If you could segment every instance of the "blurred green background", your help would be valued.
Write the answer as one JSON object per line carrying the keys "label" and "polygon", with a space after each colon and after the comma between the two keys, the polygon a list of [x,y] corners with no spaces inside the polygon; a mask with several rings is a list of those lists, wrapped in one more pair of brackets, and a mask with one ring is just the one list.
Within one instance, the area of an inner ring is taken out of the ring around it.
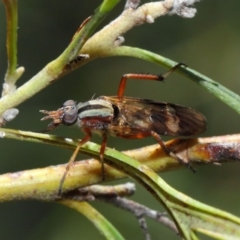
{"label": "blurred green background", "polygon": [[[210,0],[201,2],[196,4],[198,12],[194,19],[185,19],[175,16],[167,16],[157,19],[154,24],[146,24],[135,28],[125,35],[125,44],[150,50],[167,57],[178,62],[185,62],[190,67],[208,76],[236,92],[240,94],[240,27],[239,14],[240,4],[239,0],[225,1]],[[18,56],[18,64],[25,67],[26,71],[19,81],[18,86],[23,84],[40,70],[50,61],[58,56],[68,44],[79,25],[85,18],[92,14],[101,1],[89,1],[85,0],[77,1],[32,1],[27,0],[19,2]],[[38,110],[43,109],[51,110],[58,108],[65,100],[72,99],[79,101],[89,100],[93,95],[115,95],[120,78],[125,73],[132,72],[163,73],[167,69],[136,59],[124,57],[117,58],[99,59],[66,76],[19,106],[20,113],[17,119],[6,126],[10,128],[32,131],[40,130],[46,128],[47,122],[40,122],[41,115]],[[17,202],[0,203],[0,238],[9,240],[14,239],[59,239],[104,239],[88,220],[76,212],[58,204],[32,201]],[[126,95],[171,102],[195,108],[202,112],[208,118],[208,130],[202,135],[209,136],[239,133],[239,115],[196,84],[174,73],[164,84],[134,81],[129,81]],[[240,184],[240,163],[233,163],[220,166],[210,166],[198,167],[196,174],[192,174],[190,170],[174,171],[160,175],[172,186],[194,198],[206,203],[240,216],[240,209],[239,205],[240,195],[238,191]],[[50,146],[5,139],[0,144],[1,157],[0,166],[0,173],[12,172],[66,163],[71,155],[70,151]],[[132,215],[103,203],[92,203],[95,207],[107,217],[123,234],[128,239],[144,239],[137,222]],[[0,75],[3,79],[7,66],[5,42],[6,38],[6,26],[4,6],[0,3]],[[154,139],[138,140],[127,140],[109,137],[108,146],[121,150],[134,148],[155,143]],[[152,239],[180,239],[170,231],[151,220],[147,220]],[[139,185],[133,198],[154,209],[163,210],[155,200]],[[82,133],[76,128],[61,127],[52,133],[68,137],[83,137]],[[108,23],[121,13],[125,3],[123,0],[105,20],[102,26]],[[100,137],[94,137],[93,141],[100,143]],[[116,185],[122,181],[115,181]]]}

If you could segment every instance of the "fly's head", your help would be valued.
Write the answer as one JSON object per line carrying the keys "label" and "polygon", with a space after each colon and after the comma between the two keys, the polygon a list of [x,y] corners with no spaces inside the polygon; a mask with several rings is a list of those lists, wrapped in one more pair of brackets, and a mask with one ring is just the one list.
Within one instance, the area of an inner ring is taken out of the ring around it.
{"label": "fly's head", "polygon": [[77,107],[76,102],[72,100],[69,100],[65,102],[62,107],[55,111],[51,111],[41,110],[39,111],[47,115],[40,120],[54,119],[53,120],[48,126],[46,130],[43,131],[46,132],[47,132],[52,130],[61,124],[68,126],[70,126],[76,123],[78,116],[78,111]]}

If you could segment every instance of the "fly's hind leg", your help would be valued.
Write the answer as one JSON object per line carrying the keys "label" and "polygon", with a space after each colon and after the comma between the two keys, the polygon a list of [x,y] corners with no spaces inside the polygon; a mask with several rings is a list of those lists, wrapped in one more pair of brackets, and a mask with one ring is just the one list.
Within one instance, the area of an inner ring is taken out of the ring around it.
{"label": "fly's hind leg", "polygon": [[182,66],[186,67],[187,65],[183,63],[179,63],[173,67],[168,71],[165,74],[161,75],[148,74],[136,73],[128,73],[123,75],[120,81],[118,89],[118,93],[117,94],[119,99],[121,99],[123,97],[126,86],[127,80],[130,79],[148,80],[158,81],[162,81],[165,79],[177,69],[181,67]]}
{"label": "fly's hind leg", "polygon": [[151,135],[154,137],[161,147],[165,152],[168,155],[178,160],[178,162],[186,166],[193,172],[195,173],[196,171],[191,165],[189,162],[185,162],[184,160],[180,158],[173,152],[169,149],[167,147],[164,143],[161,138],[156,132],[152,131],[151,130]]}

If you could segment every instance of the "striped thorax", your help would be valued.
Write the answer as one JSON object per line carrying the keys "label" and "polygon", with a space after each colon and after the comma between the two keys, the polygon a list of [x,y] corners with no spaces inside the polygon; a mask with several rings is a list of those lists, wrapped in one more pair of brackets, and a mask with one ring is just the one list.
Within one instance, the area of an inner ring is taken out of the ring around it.
{"label": "striped thorax", "polygon": [[86,102],[80,103],[77,105],[78,113],[77,125],[81,128],[90,128],[93,130],[103,130],[107,125],[111,123],[113,118],[114,118],[114,110],[112,105],[110,102],[100,99],[94,99],[96,100],[91,100]]}

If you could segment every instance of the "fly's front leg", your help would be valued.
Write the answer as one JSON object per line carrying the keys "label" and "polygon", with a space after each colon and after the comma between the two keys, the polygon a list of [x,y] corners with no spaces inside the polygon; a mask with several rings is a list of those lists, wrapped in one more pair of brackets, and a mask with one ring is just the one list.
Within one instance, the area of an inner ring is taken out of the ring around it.
{"label": "fly's front leg", "polygon": [[64,173],[61,179],[59,187],[58,194],[60,197],[62,190],[63,184],[67,175],[68,172],[72,164],[76,158],[77,155],[82,145],[89,141],[91,138],[91,132],[86,132],[87,134],[78,144],[78,145],[71,157],[67,165]]}
{"label": "fly's front leg", "polygon": [[119,98],[121,98],[123,97],[126,86],[126,83],[128,79],[151,80],[158,81],[162,81],[172,73],[178,68],[181,66],[185,66],[186,67],[188,65],[181,63],[180,63],[176,65],[163,75],[144,74],[136,73],[132,73],[124,74],[121,79],[120,82],[118,90],[118,94],[117,94]]}
{"label": "fly's front leg", "polygon": [[151,130],[151,135],[155,138],[163,150],[164,150],[167,155],[172,157],[178,160],[178,162],[186,166],[192,171],[195,173],[196,171],[191,165],[189,162],[185,162],[184,160],[180,158],[173,152],[169,149],[167,147],[164,143],[161,138],[156,132],[152,131]]}

